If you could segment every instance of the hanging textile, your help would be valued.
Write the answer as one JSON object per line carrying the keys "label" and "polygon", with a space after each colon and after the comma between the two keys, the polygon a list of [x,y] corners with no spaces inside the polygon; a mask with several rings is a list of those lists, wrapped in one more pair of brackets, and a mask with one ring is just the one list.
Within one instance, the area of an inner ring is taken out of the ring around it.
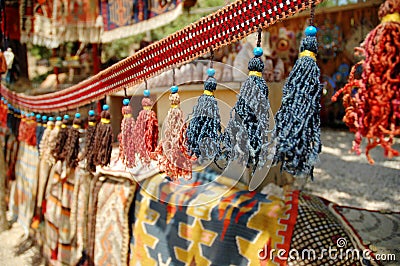
{"label": "hanging textile", "polygon": [[21,31],[23,38],[20,39],[22,43],[30,41],[34,44],[44,46],[50,49],[56,48],[61,44],[65,42],[79,41],[85,43],[99,43],[102,26],[101,18],[99,16],[98,1],[93,0],[75,1],[71,0],[63,1],[54,0],[40,1],[32,7],[32,1],[24,0],[20,6],[20,13],[24,15],[25,20],[22,20]]}
{"label": "hanging textile", "polygon": [[173,21],[182,13],[183,1],[181,0],[164,1],[150,0],[151,1],[143,0],[112,0],[108,1],[100,1],[100,13],[102,17],[104,25],[104,31],[101,36],[101,42],[111,42],[115,40],[131,36],[151,30],[161,26],[166,25]]}

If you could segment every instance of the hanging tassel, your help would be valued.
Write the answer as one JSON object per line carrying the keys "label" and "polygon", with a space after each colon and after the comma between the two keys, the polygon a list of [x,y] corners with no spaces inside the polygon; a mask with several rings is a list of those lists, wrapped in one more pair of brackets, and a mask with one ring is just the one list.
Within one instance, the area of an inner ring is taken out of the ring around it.
{"label": "hanging tassel", "polygon": [[7,116],[7,128],[10,130],[11,134],[15,135],[12,129],[13,127],[14,113],[14,109],[11,104],[8,103],[7,105],[8,109]]}
{"label": "hanging tassel", "polygon": [[52,154],[56,161],[61,160],[59,161],[64,161],[64,159],[65,159],[63,150],[64,150],[66,142],[68,137],[68,133],[69,115],[64,115],[61,126],[58,133],[55,146],[53,150],[52,149]]}
{"label": "hanging tassel", "polygon": [[120,148],[120,159],[125,165],[129,167],[133,167],[135,160],[135,153],[133,147],[133,137],[135,125],[135,121],[132,115],[132,109],[130,105],[130,99],[124,99],[123,101],[122,114],[123,116],[121,124],[121,133],[119,134]]}
{"label": "hanging tassel", "polygon": [[152,110],[153,102],[149,97],[150,95],[150,91],[146,89],[144,92],[144,97],[142,101],[143,110],[141,110],[137,118],[136,123],[134,128],[133,139],[133,143],[134,149],[138,157],[138,161],[142,163],[144,166],[148,166],[150,162],[150,156],[157,146],[158,136],[158,122],[157,118],[156,113]]}
{"label": "hanging tassel", "polygon": [[19,142],[25,142],[26,140],[27,125],[26,120],[26,115],[25,111],[21,111],[21,112],[20,116],[17,112],[16,115],[17,119],[21,119],[20,120],[17,126],[17,133],[16,135]]}
{"label": "hanging tassel", "polygon": [[[54,128],[51,130],[48,141],[48,164],[51,165],[55,164],[56,162],[56,160],[54,156],[53,155],[53,150],[55,150],[59,133],[61,129],[62,121],[62,117],[58,116],[57,115]],[[45,154],[44,150],[43,153]]]}
{"label": "hanging tassel", "polygon": [[78,163],[78,156],[80,148],[80,142],[79,144],[80,135],[80,131],[82,124],[81,116],[80,113],[76,113],[74,118],[72,127],[69,129],[68,133],[68,137],[65,144],[65,148],[64,148],[62,157],[65,158],[66,163],[67,167],[71,168],[72,169],[76,168],[76,167]]}
{"label": "hanging tassel", "polygon": [[36,120],[34,113],[29,113],[27,116],[27,122],[26,120],[27,126],[26,139],[26,143],[31,146],[36,146],[37,144],[36,134],[36,130],[37,124],[35,118]]}
{"label": "hanging tassel", "polygon": [[110,123],[111,116],[109,110],[109,105],[103,105],[103,110],[101,113],[101,120],[98,126],[97,125],[95,140],[93,155],[94,155],[94,164],[97,166],[107,166],[110,162],[111,157],[112,147],[113,136],[112,127]]}
{"label": "hanging tassel", "polygon": [[95,172],[96,171],[96,167],[94,163],[94,152],[93,154],[94,149],[96,133],[98,125],[96,116],[94,110],[89,110],[88,115],[88,127],[86,133],[86,139],[85,152],[82,158],[86,158],[86,167],[87,171],[91,172]]}
{"label": "hanging tassel", "polygon": [[180,107],[180,99],[177,86],[171,86],[171,93],[169,96],[170,104],[170,108],[164,122],[164,133],[163,137],[154,153],[154,158],[157,159],[160,171],[165,172],[171,179],[176,181],[180,177],[187,179],[191,179],[192,167],[190,158],[188,158],[186,148],[182,139],[181,136],[185,134],[185,130],[186,128],[184,118],[184,114]]}
{"label": "hanging tassel", "polygon": [[200,163],[209,160],[213,160],[219,157],[221,153],[220,139],[221,133],[221,121],[219,111],[218,104],[214,96],[214,92],[217,86],[217,82],[214,77],[215,71],[212,67],[212,62],[207,72],[208,77],[204,84],[204,93],[198,98],[198,102],[194,107],[190,118],[188,127],[186,131],[186,138],[189,154],[191,156],[196,156]]}
{"label": "hanging tassel", "polygon": [[[384,155],[391,159],[394,156],[399,156],[399,152],[392,147],[395,135],[400,135],[400,0],[387,0],[380,7],[378,13],[381,23],[369,33],[360,48],[355,49],[365,56],[364,61],[360,63],[362,66],[362,74],[360,79],[355,79],[354,76],[350,77],[348,83],[332,97],[332,101],[336,101],[337,97],[343,93],[343,98],[346,109],[344,120],[351,131],[355,133],[355,139],[353,143],[353,148],[357,153],[361,153],[360,146],[363,137],[367,138],[368,142],[365,153],[370,164],[375,163],[368,151],[379,145],[384,149]],[[357,90],[353,90],[353,84]]]}
{"label": "hanging tassel", "polygon": [[39,144],[39,156],[41,160],[44,159],[46,159],[47,160],[50,154],[49,153],[49,141],[51,132],[54,128],[54,118],[52,117],[47,118],[47,116],[42,116],[42,121],[47,121],[47,123],[44,128],[45,128],[42,138]]}
{"label": "hanging tassel", "polygon": [[316,62],[316,54],[318,50],[317,38],[316,37],[317,29],[313,26],[308,26],[305,31],[306,36],[301,43],[299,56],[283,88],[283,97],[281,106],[276,116],[276,122],[275,135],[277,139],[277,143],[276,152],[274,160],[275,163],[282,162],[282,169],[291,174],[300,177],[313,176],[313,169],[318,160],[318,155],[321,151],[320,128],[320,111],[321,107],[320,102],[322,87],[319,80],[320,76],[320,71]]}
{"label": "hanging tassel", "polygon": [[340,94],[343,94],[343,101],[342,103],[345,109],[345,115],[342,119],[349,128],[350,132],[355,133],[355,138],[352,147],[352,151],[359,155],[361,154],[361,146],[362,139],[361,135],[359,131],[359,120],[362,115],[363,110],[360,106],[361,104],[358,93],[354,93],[354,90],[359,88],[363,86],[361,78],[361,73],[357,73],[361,66],[363,62],[362,61],[353,66],[350,72],[347,83],[345,86],[335,93],[336,94],[332,97],[332,101],[335,102]]}
{"label": "hanging tassel", "polygon": [[8,108],[7,104],[8,104],[7,100],[4,99],[4,97],[1,97],[0,106],[0,127],[5,128],[7,125],[7,118]]}
{"label": "hanging tassel", "polygon": [[42,116],[39,114],[37,114],[36,117],[36,145],[40,155],[40,143],[42,139],[46,127],[47,121],[47,116]]}
{"label": "hanging tassel", "polygon": [[254,48],[253,52],[254,56],[248,64],[249,76],[244,82],[240,90],[237,101],[231,113],[227,127],[224,134],[224,138],[229,161],[236,160],[240,163],[250,168],[251,167],[253,172],[258,168],[262,168],[268,159],[268,155],[269,143],[268,136],[270,124],[270,117],[269,113],[270,105],[268,98],[268,88],[266,83],[262,76],[264,65],[261,58],[263,51],[260,46],[261,40],[261,28],[259,31],[257,47]]}

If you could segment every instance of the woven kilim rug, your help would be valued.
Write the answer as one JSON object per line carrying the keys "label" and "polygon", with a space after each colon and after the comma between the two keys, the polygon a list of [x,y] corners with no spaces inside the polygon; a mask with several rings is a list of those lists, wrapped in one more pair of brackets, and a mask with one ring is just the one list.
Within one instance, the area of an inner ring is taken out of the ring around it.
{"label": "woven kilim rug", "polygon": [[22,141],[19,146],[16,164],[15,165],[15,184],[12,197],[9,208],[11,210],[13,219],[20,223],[24,229],[27,237],[34,211],[35,205],[37,186],[38,151],[36,146],[30,146]]}
{"label": "woven kilim rug", "polygon": [[[145,180],[136,192],[134,207],[130,214],[132,225],[132,235],[130,247],[130,265],[268,265],[283,265],[278,257],[264,258],[263,253],[269,248],[289,250],[293,227],[297,214],[297,192],[288,193],[284,199],[246,190],[246,186],[240,183],[230,189],[231,180],[226,177],[220,177],[211,182],[197,178],[192,184],[179,187],[168,181],[164,175],[159,174]],[[201,184],[210,183],[206,192],[200,192]]]}
{"label": "woven kilim rug", "polygon": [[62,176],[62,185],[61,208],[59,224],[58,253],[57,257],[58,261],[61,265],[72,265],[72,260],[74,256],[75,251],[72,245],[72,241],[74,236],[71,231],[71,208],[73,204],[73,200],[75,180],[75,169],[64,168]]}
{"label": "woven kilim rug", "polygon": [[372,261],[374,264],[389,265],[400,265],[400,213],[372,211],[350,207],[339,206],[332,203],[330,205],[330,209],[349,231],[356,241],[359,249],[369,250],[371,251]]}
{"label": "woven kilim rug", "polygon": [[52,168],[49,175],[49,179],[47,185],[43,202],[44,226],[43,254],[49,263],[53,265],[57,259],[58,247],[58,239],[59,235],[58,233],[59,223],[61,212],[62,182],[61,184],[61,162],[57,162]]}
{"label": "woven kilim rug", "polygon": [[101,182],[101,187],[97,195],[96,213],[94,241],[94,265],[127,265],[129,242],[129,233],[128,214],[135,190],[136,186],[134,182],[129,178],[123,177],[127,174],[121,172],[122,176],[115,173],[112,175],[102,175],[97,179],[97,183]]}
{"label": "woven kilim rug", "polygon": [[82,257],[82,252],[87,251],[88,227],[88,212],[90,189],[90,183],[92,178],[92,174],[86,171],[84,167],[78,167],[75,172],[75,178],[74,193],[73,204],[71,210],[71,236],[76,240],[72,243],[73,245],[74,253],[71,257],[71,264],[76,265]]}

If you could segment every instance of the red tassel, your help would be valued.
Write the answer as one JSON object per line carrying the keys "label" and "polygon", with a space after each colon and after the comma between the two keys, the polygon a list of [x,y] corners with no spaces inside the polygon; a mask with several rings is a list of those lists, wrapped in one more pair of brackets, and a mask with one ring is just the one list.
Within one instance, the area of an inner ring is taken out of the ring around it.
{"label": "red tassel", "polygon": [[[361,79],[357,80],[354,79],[354,69],[347,85],[333,96],[332,101],[342,92],[346,109],[346,113],[344,120],[351,130],[356,133],[356,137],[353,147],[357,152],[360,152],[359,147],[363,137],[368,138],[368,144],[366,148],[366,155],[369,162],[373,165],[374,161],[369,154],[369,151],[379,145],[385,150],[384,155],[390,158],[394,156],[399,156],[399,151],[392,148],[393,141],[395,136],[400,134],[400,23],[398,20],[398,13],[400,13],[400,0],[388,0],[380,6],[378,14],[381,20],[380,24],[368,34],[361,47],[356,49],[366,57],[362,64],[362,72]],[[357,91],[353,92],[353,86],[356,86]]]}
{"label": "red tassel", "polygon": [[7,101],[6,103],[4,99],[1,99],[0,102],[0,127],[1,127],[5,128],[7,125],[7,116],[8,110]]}
{"label": "red tassel", "polygon": [[158,136],[158,122],[157,117],[155,112],[151,109],[153,105],[153,101],[148,97],[150,94],[148,90],[145,90],[145,96],[142,100],[143,109],[138,115],[134,129],[133,140],[133,148],[138,156],[141,163],[146,166],[150,163],[151,159],[150,156],[157,146]]}
{"label": "red tassel", "polygon": [[187,153],[186,146],[183,139],[180,137],[185,135],[186,128],[183,111],[179,108],[180,99],[177,86],[173,86],[171,89],[171,93],[169,99],[171,103],[171,107],[168,112],[167,116],[164,121],[164,133],[163,138],[160,142],[154,154],[153,158],[158,159],[158,162],[160,171],[164,172],[173,180],[177,181],[180,176],[186,179],[190,179],[192,171],[192,163]]}
{"label": "red tassel", "polygon": [[129,167],[133,166],[135,162],[135,155],[133,141],[133,137],[135,125],[135,121],[132,115],[132,109],[130,105],[129,99],[124,99],[123,102],[122,112],[123,118],[121,124],[121,133],[119,134],[120,150],[120,160],[124,163]]}

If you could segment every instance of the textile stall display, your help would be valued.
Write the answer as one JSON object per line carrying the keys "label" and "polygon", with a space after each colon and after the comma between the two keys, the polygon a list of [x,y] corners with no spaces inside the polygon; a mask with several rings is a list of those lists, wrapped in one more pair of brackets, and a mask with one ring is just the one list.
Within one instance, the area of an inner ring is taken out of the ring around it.
{"label": "textile stall display", "polygon": [[21,1],[19,8],[19,12],[24,19],[20,22],[20,29],[13,29],[20,32],[20,36],[18,36],[22,43],[30,41],[35,44],[45,46],[49,48],[57,48],[61,43],[72,41],[77,41],[85,43],[104,43],[131,36],[137,34],[168,24],[182,14],[183,6],[185,1],[177,0],[162,2],[156,1],[137,1],[133,3],[129,1],[103,1],[85,0],[78,4],[73,1],[66,1],[62,2],[50,0],[52,1],[39,1],[34,3],[29,1]]}
{"label": "textile stall display", "polygon": [[[287,0],[263,1],[239,0],[151,45],[83,82],[61,91],[38,96],[19,94],[1,86],[0,121],[6,164],[0,170],[6,172],[11,218],[23,226],[26,237],[34,237],[47,264],[54,265],[327,265],[327,260],[280,257],[276,252],[281,250],[288,254],[291,249],[303,250],[310,245],[319,251],[332,246],[342,248],[366,248],[366,237],[351,226],[357,223],[351,211],[297,190],[283,189],[271,183],[267,194],[257,191],[241,178],[244,172],[255,176],[273,164],[280,164],[282,170],[299,178],[311,176],[321,150],[319,113],[321,92],[320,71],[316,61],[318,50],[317,28],[313,24],[316,1]],[[284,85],[282,105],[275,117],[270,111],[269,90],[262,73],[271,64],[263,62],[262,29],[311,6],[310,25],[305,29],[298,57]],[[214,93],[217,88],[217,69],[213,64],[214,50],[241,39],[257,31],[257,43],[252,52],[254,56],[247,62],[248,76],[242,85],[226,126],[222,126],[218,103]],[[175,68],[211,51],[211,59],[204,82],[204,91],[193,108],[192,114],[185,114],[180,107],[180,99],[175,81]],[[94,102],[117,90],[144,83],[142,110],[134,116],[128,96],[123,101],[118,148],[113,146],[110,105],[104,104],[99,115],[93,109],[86,114],[77,112],[73,117],[65,113]],[[159,142],[159,126],[147,79],[173,68],[169,98],[170,106]],[[373,128],[391,136],[397,135],[398,82],[389,75],[379,72],[380,77],[389,77],[384,88],[393,93],[385,106],[391,110],[390,122]],[[387,0],[382,9],[388,8],[395,13],[368,36],[365,43],[366,61],[373,56],[367,48],[371,39],[387,27],[397,27],[398,11],[393,7],[397,0]],[[138,13],[134,14],[136,22],[158,14],[150,2],[136,1]],[[334,265],[378,265],[371,250],[371,258],[344,257]],[[101,2],[103,15],[111,29],[117,24],[111,14],[123,2]],[[399,155],[389,147],[392,141],[380,135],[367,149],[381,143],[389,156]],[[382,242],[383,249],[399,242],[400,236],[395,234]],[[399,215],[390,213],[385,219],[395,221],[391,225],[394,229],[400,221]],[[179,7],[180,0],[166,3],[165,11]],[[372,70],[364,66],[362,80],[374,86],[366,76]],[[357,81],[360,95],[370,87]],[[243,172],[229,174],[230,167],[238,165]],[[47,2],[39,7],[44,14],[50,10]],[[118,21],[118,28],[129,27],[129,22]],[[389,73],[397,70],[398,61],[393,61]],[[61,16],[61,20],[47,21],[55,24],[70,18]],[[344,240],[348,246],[339,246],[338,238]],[[363,122],[377,122],[363,118]],[[395,38],[389,35],[389,43]]]}

